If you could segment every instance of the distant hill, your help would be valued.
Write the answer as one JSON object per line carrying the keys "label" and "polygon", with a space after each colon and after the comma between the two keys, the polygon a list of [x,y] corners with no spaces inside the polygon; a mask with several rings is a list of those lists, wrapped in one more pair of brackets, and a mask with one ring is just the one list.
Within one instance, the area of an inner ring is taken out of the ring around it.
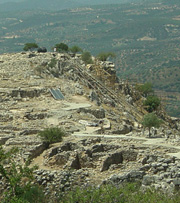
{"label": "distant hill", "polygon": [[40,9],[43,10],[59,10],[73,8],[77,6],[77,7],[82,5],[78,3],[73,1],[74,0],[50,0],[52,1],[46,0],[25,0],[27,1],[19,2],[9,2],[11,1],[2,4],[0,8],[0,11],[11,11],[26,10],[30,10],[34,9],[36,10]]}
{"label": "distant hill", "polygon": [[91,0],[5,0],[0,0],[1,5],[2,4],[0,8],[0,11],[10,11],[29,10],[33,10],[31,9],[39,10],[37,9],[44,10],[58,10],[69,9],[84,6],[94,5],[107,4],[115,4],[131,2],[137,2],[141,0],[98,0],[100,1],[93,0],[89,1]]}

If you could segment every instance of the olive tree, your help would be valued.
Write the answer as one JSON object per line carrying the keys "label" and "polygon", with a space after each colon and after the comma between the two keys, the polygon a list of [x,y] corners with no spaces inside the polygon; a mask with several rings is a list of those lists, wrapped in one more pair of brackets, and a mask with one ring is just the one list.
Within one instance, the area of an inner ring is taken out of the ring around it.
{"label": "olive tree", "polygon": [[160,100],[157,96],[153,95],[152,96],[148,96],[144,102],[145,109],[149,112],[153,112],[153,111],[157,110],[160,105],[161,101]]}
{"label": "olive tree", "polygon": [[58,43],[60,44],[56,44],[55,47],[58,53],[59,52],[68,52],[69,48],[68,45],[67,45],[64,43]]}
{"label": "olive tree", "polygon": [[35,43],[26,43],[23,49],[25,51],[30,51],[28,50],[32,51],[37,48],[38,48],[38,45]]}
{"label": "olive tree", "polygon": [[150,131],[152,127],[154,127],[159,128],[162,123],[162,120],[158,119],[158,117],[153,113],[149,113],[147,114],[143,117],[142,124],[144,127],[145,128],[147,127],[149,131],[149,138],[150,136]]}

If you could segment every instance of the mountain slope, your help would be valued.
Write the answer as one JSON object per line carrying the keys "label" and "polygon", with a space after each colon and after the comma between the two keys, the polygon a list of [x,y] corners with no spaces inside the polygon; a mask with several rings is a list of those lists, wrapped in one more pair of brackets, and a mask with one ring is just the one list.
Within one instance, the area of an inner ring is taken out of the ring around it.
{"label": "mountain slope", "polygon": [[0,11],[4,12],[7,11],[13,11],[32,10],[30,9],[36,10],[40,9],[41,10],[59,10],[75,8],[83,6],[95,5],[104,4],[124,3],[131,2],[136,2],[140,0],[102,0],[98,1],[92,0],[93,1],[86,0],[82,1],[82,0],[41,0],[18,0],[10,1],[12,0],[7,1],[1,0],[0,2],[1,4]]}

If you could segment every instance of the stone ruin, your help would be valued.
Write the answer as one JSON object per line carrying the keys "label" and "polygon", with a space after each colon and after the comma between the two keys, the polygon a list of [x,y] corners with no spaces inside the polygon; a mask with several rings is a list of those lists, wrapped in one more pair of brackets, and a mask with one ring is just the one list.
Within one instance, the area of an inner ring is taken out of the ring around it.
{"label": "stone ruin", "polygon": [[[119,82],[117,86],[114,90],[106,86],[93,75],[94,72],[93,67],[87,68],[78,55],[73,55],[54,53],[23,53],[0,55],[0,76],[1,80],[0,97],[1,108],[0,111],[0,142],[6,150],[14,146],[21,148],[21,154],[18,154],[16,161],[21,163],[30,158],[33,164],[38,164],[39,168],[35,173],[36,180],[39,184],[43,185],[47,194],[60,190],[64,191],[76,186],[99,185],[107,183],[121,184],[121,182],[137,180],[141,181],[143,187],[148,187],[152,185],[156,188],[160,188],[172,191],[174,187],[178,187],[180,184],[179,144],[179,119],[171,119],[174,124],[175,128],[169,128],[169,122],[166,122],[161,128],[157,130],[157,135],[149,141],[146,137],[147,131],[142,134],[142,128],[141,121],[144,111],[139,105],[140,96],[129,84]],[[44,128],[55,126],[64,128],[69,134],[62,143],[58,143],[53,145],[48,149],[37,136],[38,132]],[[53,99],[49,92],[49,88],[59,88],[66,99],[61,101]],[[101,64],[110,73],[115,74],[114,68],[113,64]],[[1,185],[4,186],[3,180],[1,179]],[[144,144],[147,140],[151,144]]]}

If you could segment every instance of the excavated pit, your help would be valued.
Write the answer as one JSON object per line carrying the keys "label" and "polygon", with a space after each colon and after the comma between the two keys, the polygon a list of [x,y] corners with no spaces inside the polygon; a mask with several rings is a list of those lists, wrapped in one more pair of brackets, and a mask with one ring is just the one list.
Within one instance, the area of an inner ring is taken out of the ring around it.
{"label": "excavated pit", "polygon": [[[50,167],[54,166],[58,168],[59,170],[60,168],[67,169],[73,169],[94,168],[98,169],[102,172],[108,170],[112,165],[116,165],[116,169],[117,168],[119,164],[120,166],[125,163],[130,162],[135,162],[137,158],[138,153],[139,152],[132,149],[133,150],[128,150],[124,148],[119,145],[105,144],[100,143],[100,139],[90,139],[82,141],[81,141],[77,143],[70,142],[64,143],[60,146],[52,148],[48,150],[47,151],[44,156],[45,160],[45,165]],[[95,141],[96,143],[93,142]]]}

